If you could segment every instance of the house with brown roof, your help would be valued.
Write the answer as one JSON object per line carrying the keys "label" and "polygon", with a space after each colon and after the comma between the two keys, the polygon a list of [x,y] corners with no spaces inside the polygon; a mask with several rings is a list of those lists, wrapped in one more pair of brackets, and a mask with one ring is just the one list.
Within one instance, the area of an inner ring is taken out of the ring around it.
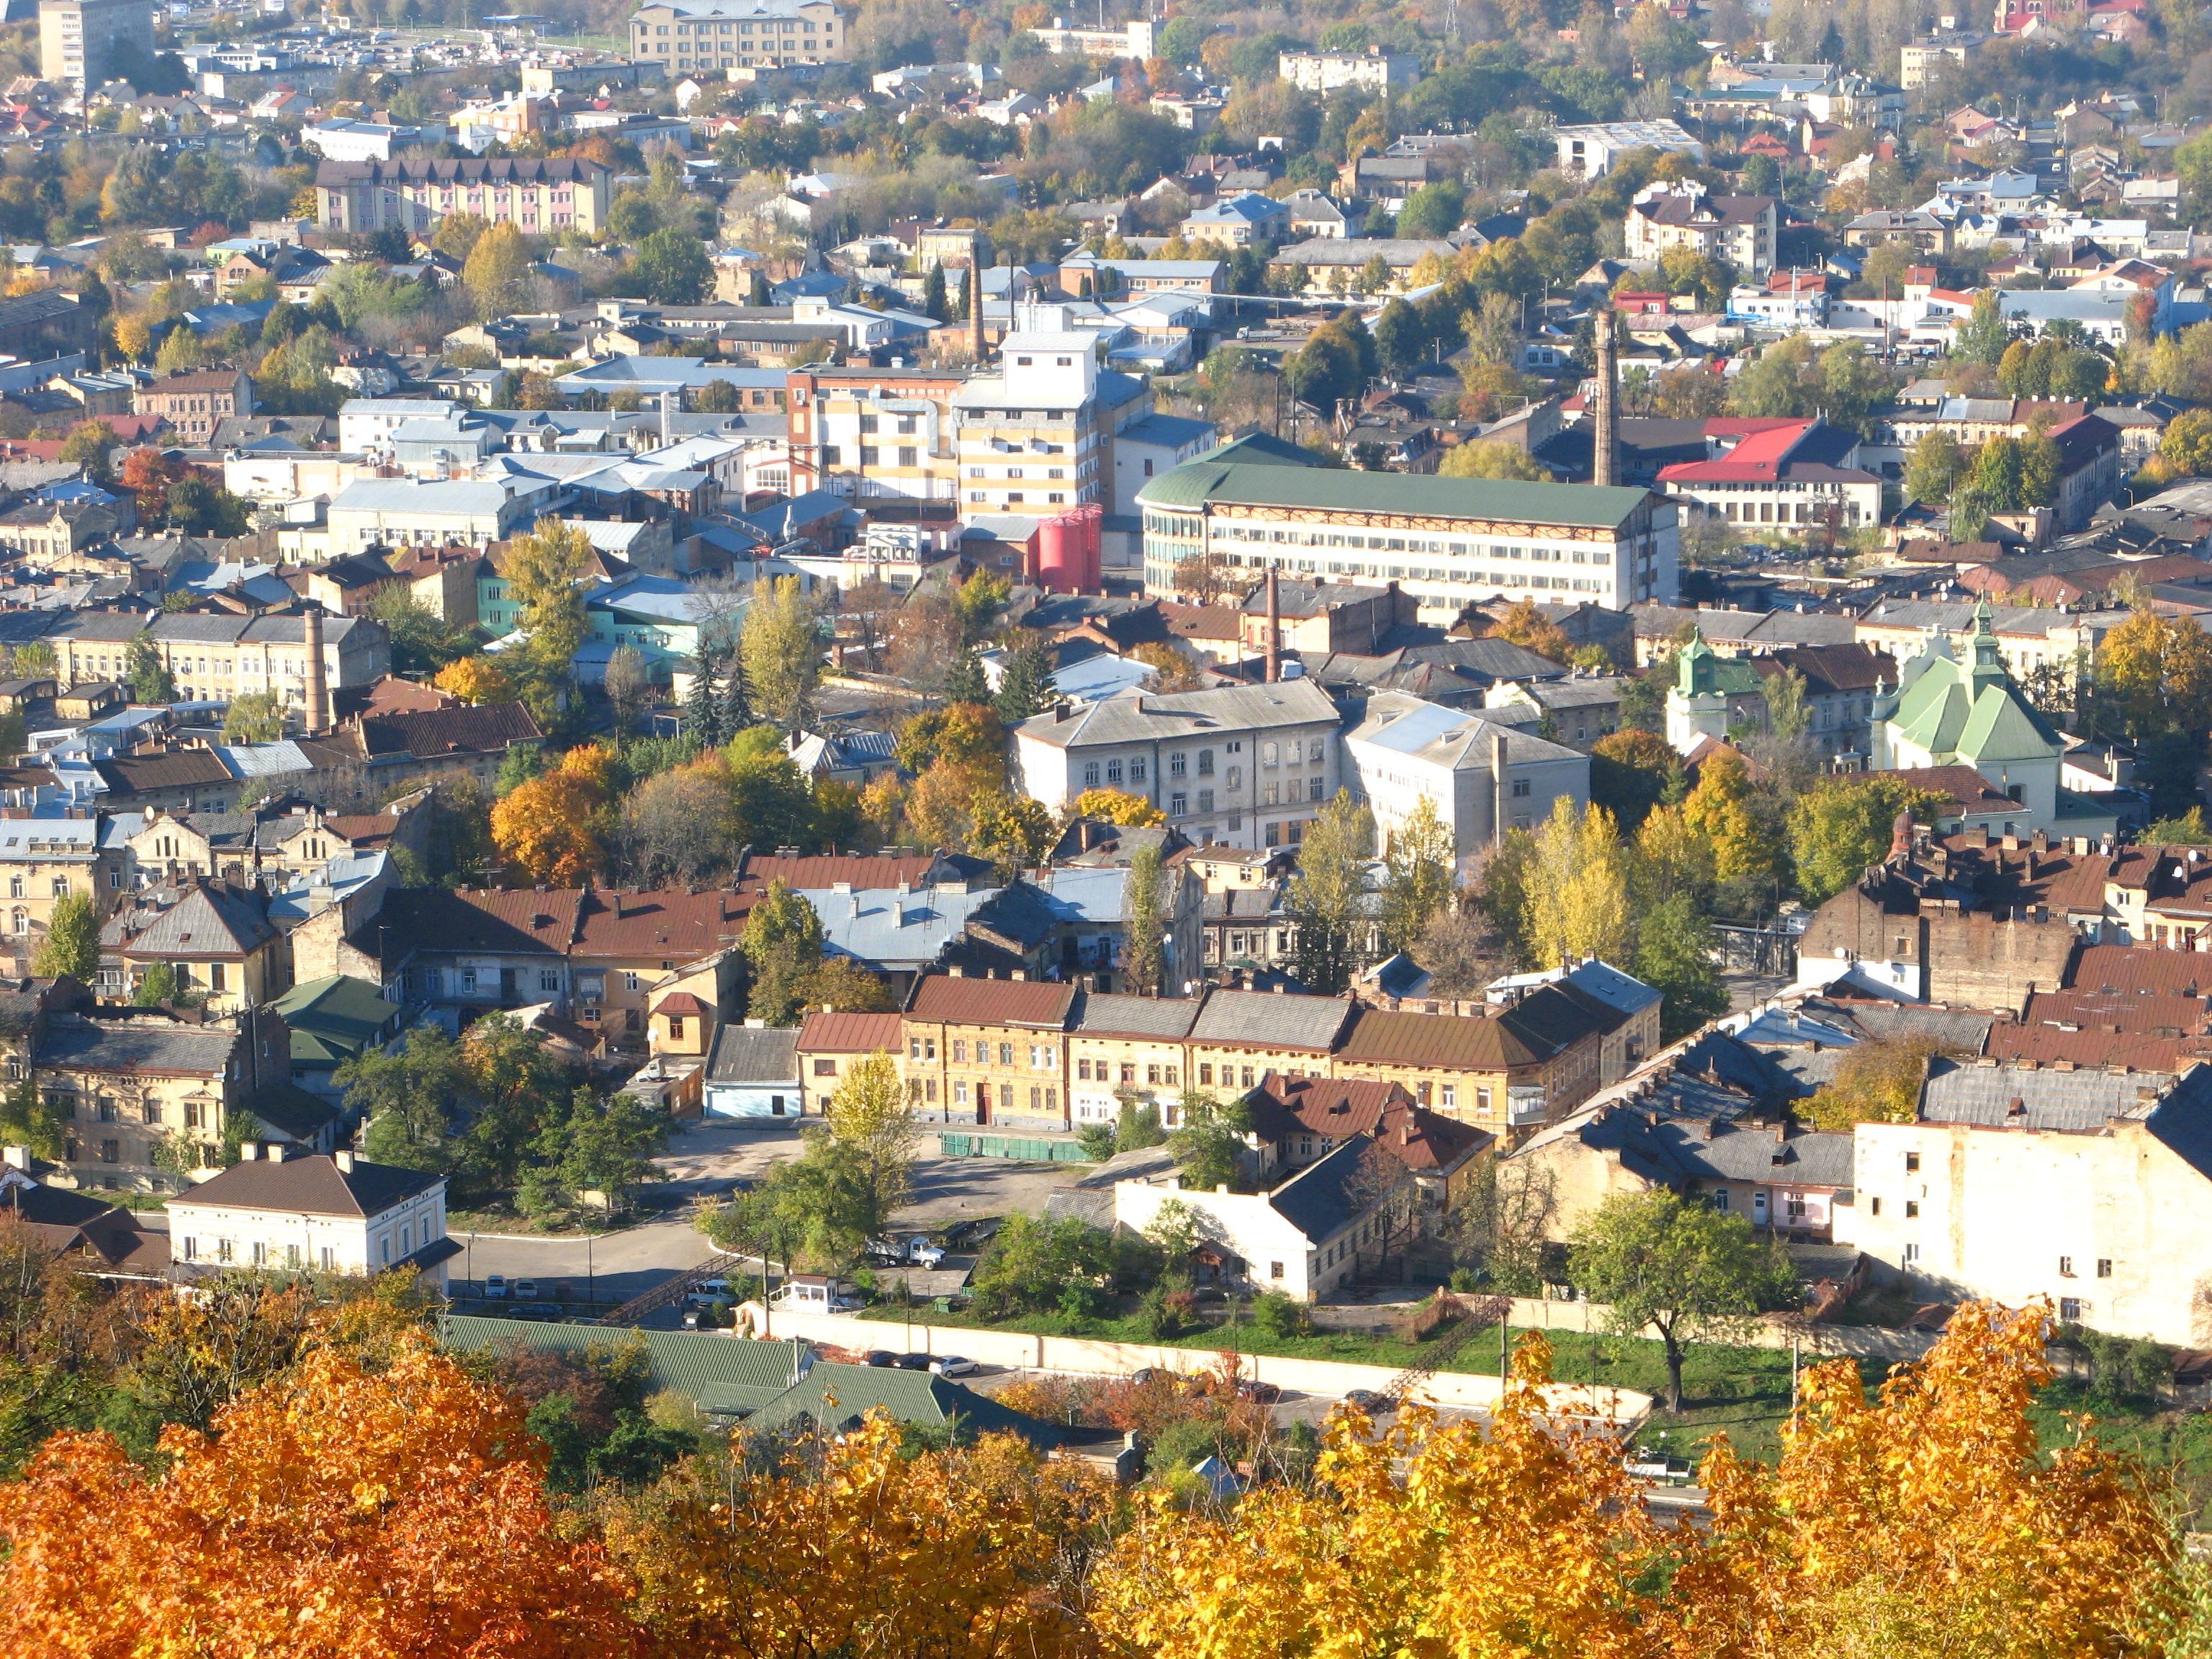
{"label": "house with brown roof", "polygon": [[179,1267],[216,1273],[232,1267],[362,1275],[396,1271],[416,1271],[434,1289],[443,1290],[447,1261],[461,1249],[446,1233],[445,1176],[371,1163],[344,1149],[325,1156],[302,1155],[284,1145],[246,1141],[240,1162],[169,1201],[173,1261]]}
{"label": "house with brown roof", "polygon": [[217,368],[172,374],[137,389],[133,394],[133,413],[161,418],[187,443],[204,444],[222,420],[253,414],[252,385],[242,369]]}
{"label": "house with brown roof", "polygon": [[1364,1008],[1334,1057],[1334,1075],[1401,1083],[1419,1104],[1500,1135],[1513,1136],[1564,1116],[1600,1086],[1605,1037],[1628,1022],[1626,1015],[1567,982],[1535,987],[1509,1006],[1488,1006],[1479,1014],[1453,1016]]}
{"label": "house with brown roof", "polygon": [[870,1013],[841,1012],[825,1009],[808,1013],[800,1028],[797,1047],[803,1109],[818,1115],[854,1063],[878,1052],[899,1057],[904,1049],[903,1018],[897,1012]]}
{"label": "house with brown roof", "polygon": [[8,1146],[0,1157],[0,1214],[14,1223],[18,1237],[82,1272],[104,1278],[162,1279],[170,1263],[168,1234],[143,1227],[133,1212],[83,1194],[44,1184],[33,1176],[33,1160],[26,1146]]}
{"label": "house with brown roof", "polygon": [[1410,1172],[1419,1197],[1418,1211],[1433,1219],[1458,1199],[1480,1158],[1498,1142],[1494,1133],[1420,1107],[1401,1084],[1366,1079],[1283,1078],[1271,1073],[1243,1100],[1251,1119],[1248,1138],[1257,1148],[1261,1183],[1268,1187],[1328,1156],[1346,1141],[1365,1133]]}
{"label": "house with brown roof", "polygon": [[1026,979],[976,979],[957,969],[942,974],[924,974],[916,980],[902,1014],[905,1056],[902,1067],[912,1109],[948,1121],[1064,1127],[1067,1125],[1068,1036],[1079,994],[1075,985]]}

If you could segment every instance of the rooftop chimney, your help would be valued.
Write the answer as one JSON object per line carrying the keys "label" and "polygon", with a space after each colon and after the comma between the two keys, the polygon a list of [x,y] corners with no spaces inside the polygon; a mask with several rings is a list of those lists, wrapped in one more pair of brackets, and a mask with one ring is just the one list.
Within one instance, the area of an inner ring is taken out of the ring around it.
{"label": "rooftop chimney", "polygon": [[351,1149],[341,1149],[333,1153],[333,1160],[336,1169],[342,1174],[352,1174],[356,1168],[356,1155]]}
{"label": "rooftop chimney", "polygon": [[1271,562],[1266,573],[1267,618],[1265,647],[1265,678],[1270,684],[1279,680],[1279,597],[1277,567]]}
{"label": "rooftop chimney", "polygon": [[303,617],[305,730],[309,735],[328,731],[331,724],[330,704],[323,655],[324,643],[322,611],[319,606],[309,606]]}
{"label": "rooftop chimney", "polygon": [[1596,402],[1593,415],[1592,483],[1610,487],[1619,483],[1618,448],[1617,374],[1614,312],[1608,307],[1599,311],[1595,316]]}
{"label": "rooftop chimney", "polygon": [[262,1143],[256,1140],[247,1140],[240,1143],[239,1151],[241,1161],[258,1161],[262,1156]]}

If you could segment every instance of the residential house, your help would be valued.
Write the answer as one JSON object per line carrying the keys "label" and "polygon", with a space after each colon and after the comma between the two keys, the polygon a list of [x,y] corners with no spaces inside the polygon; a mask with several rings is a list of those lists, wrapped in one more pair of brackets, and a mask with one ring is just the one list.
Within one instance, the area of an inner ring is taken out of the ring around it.
{"label": "residential house", "polygon": [[104,817],[27,817],[0,819],[0,881],[4,881],[8,896],[6,949],[13,953],[15,975],[27,974],[50,927],[55,902],[71,894],[89,896],[96,911],[104,914],[118,902],[128,883],[131,858],[122,824]]}
{"label": "residential house", "polygon": [[958,972],[922,975],[907,1000],[902,1021],[906,1057],[902,1067],[912,1109],[940,1121],[1065,1127],[1070,1121],[1066,1103],[1068,1086],[1067,1037],[1079,992],[1075,986],[1030,981],[969,978]]}
{"label": "residential house", "polygon": [[1168,1121],[1186,1085],[1187,1042],[1202,1006],[1197,999],[1157,998],[1088,993],[1079,998],[1068,1030],[1070,1121],[1076,1125],[1117,1122],[1125,1107],[1149,1107]]}
{"label": "residential house", "polygon": [[447,1261],[462,1250],[446,1229],[446,1178],[440,1175],[374,1164],[348,1151],[301,1156],[283,1145],[249,1141],[241,1147],[241,1161],[168,1201],[174,1263],[213,1273],[232,1267],[363,1275],[394,1271],[416,1273],[435,1291],[445,1288]]}
{"label": "residential house", "polygon": [[379,994],[376,986],[351,975],[332,975],[296,984],[273,1000],[289,1035],[290,1081],[308,1092],[336,1102],[347,1092],[335,1075],[345,1064],[384,1049],[400,1039],[404,1009]]}
{"label": "residential house", "polygon": [[1209,993],[1189,1035],[1190,1071],[1200,1090],[1240,1091],[1255,1086],[1271,1071],[1292,1077],[1331,1076],[1332,1056],[1357,1013],[1356,1004],[1340,999],[1217,988]]}
{"label": "residential house", "polygon": [[132,395],[132,412],[162,419],[180,438],[192,444],[204,444],[222,421],[254,413],[252,382],[242,369],[220,368],[175,374],[138,387]]}
{"label": "residential house", "polygon": [[1463,1196],[1480,1157],[1497,1144],[1493,1133],[1423,1108],[1398,1084],[1369,1080],[1279,1078],[1271,1074],[1243,1099],[1251,1125],[1247,1138],[1257,1146],[1261,1180],[1270,1184],[1331,1155],[1344,1142],[1370,1133],[1377,1144],[1405,1166],[1413,1180],[1421,1220],[1434,1224]]}
{"label": "residential house", "polygon": [[1362,1008],[1333,1058],[1334,1076],[1401,1083],[1421,1106],[1510,1139],[1565,1115],[1600,1088],[1605,1038],[1628,1023],[1615,1007],[1564,982],[1530,988],[1509,1005],[1486,1005],[1478,1014],[1452,1015]]}
{"label": "residential house", "polygon": [[1403,692],[1379,690],[1367,699],[1364,717],[1343,736],[1344,764],[1353,794],[1370,807],[1386,841],[1425,801],[1452,833],[1455,856],[1464,862],[1500,842],[1510,830],[1532,829],[1547,819],[1562,799],[1578,814],[1589,800],[1589,756],[1494,717],[1431,702]]}
{"label": "residential house", "polygon": [[800,1112],[819,1116],[824,1113],[830,1099],[856,1063],[878,1052],[896,1060],[906,1050],[902,1019],[899,1013],[847,1013],[825,1009],[809,1012],[800,1028],[794,1054],[800,1073]]}
{"label": "residential house", "polygon": [[229,1014],[266,1003],[287,988],[288,968],[281,935],[270,918],[266,894],[256,887],[206,878],[130,893],[101,927],[99,990],[105,1000],[128,1001],[139,992],[149,973],[159,966],[170,969],[176,995],[195,997],[211,1012]]}
{"label": "residential house", "polygon": [[1645,186],[1630,207],[1626,219],[1626,253],[1630,259],[1656,262],[1671,249],[1686,248],[1756,279],[1763,279],[1774,269],[1781,204],[1773,197],[1711,194],[1703,185],[1692,180]]}
{"label": "residential house", "polygon": [[804,1115],[804,1093],[801,1081],[800,1029],[766,1027],[762,1021],[748,1020],[742,1024],[723,1024],[715,1036],[704,1085],[704,1110],[708,1116],[760,1124],[796,1121]]}

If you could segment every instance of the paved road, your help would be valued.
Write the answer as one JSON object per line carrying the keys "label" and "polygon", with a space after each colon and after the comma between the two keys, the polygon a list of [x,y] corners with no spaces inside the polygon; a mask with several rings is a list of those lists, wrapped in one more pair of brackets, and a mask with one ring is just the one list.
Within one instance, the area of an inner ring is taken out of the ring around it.
{"label": "paved road", "polygon": [[451,1262],[452,1291],[458,1297],[474,1294],[477,1284],[489,1274],[538,1279],[549,1293],[550,1280],[568,1280],[577,1298],[620,1302],[641,1294],[672,1274],[694,1267],[713,1254],[713,1245],[692,1225],[688,1212],[679,1212],[593,1240],[523,1238],[459,1232],[453,1235],[464,1253]]}

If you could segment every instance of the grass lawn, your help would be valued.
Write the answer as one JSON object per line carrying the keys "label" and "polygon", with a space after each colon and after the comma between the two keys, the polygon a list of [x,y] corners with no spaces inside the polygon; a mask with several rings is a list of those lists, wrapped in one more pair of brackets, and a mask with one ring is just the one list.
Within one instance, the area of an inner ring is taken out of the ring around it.
{"label": "grass lawn", "polygon": [[501,1209],[484,1210],[448,1210],[446,1226],[449,1235],[460,1236],[470,1232],[560,1238],[580,1238],[587,1235],[599,1237],[629,1227],[640,1218],[635,1208],[611,1218],[601,1212],[564,1212],[538,1218]]}
{"label": "grass lawn", "polygon": [[[1741,1455],[1770,1462],[1777,1457],[1791,1400],[1790,1356],[1783,1350],[1691,1343],[1686,1350],[1682,1413],[1656,1409],[1638,1439],[1676,1455],[1695,1461],[1709,1437],[1724,1432]],[[2170,1469],[2197,1528],[2212,1528],[2212,1413],[2169,1410],[2144,1402],[2090,1401],[2081,1383],[2061,1379],[2045,1390],[2031,1410],[2045,1450],[2071,1443],[2076,1432],[2071,1414],[2090,1413],[2099,1438],[2153,1467]],[[1237,1348],[1247,1352],[1402,1368],[1416,1363],[1419,1349],[1404,1340],[1345,1332],[1280,1337],[1244,1322],[1204,1328],[1161,1345],[1189,1348]],[[1551,1333],[1558,1381],[1619,1386],[1663,1398],[1666,1379],[1662,1346],[1655,1340],[1555,1331]],[[988,1328],[1137,1343],[1152,1342],[1139,1317],[1076,1318],[1057,1314],[1019,1316],[993,1322],[964,1312],[936,1315],[924,1304],[910,1310],[881,1304],[865,1310],[862,1317],[973,1328]],[[1498,1341],[1493,1328],[1476,1334],[1440,1369],[1479,1375],[1498,1374]],[[1887,1375],[1888,1362],[1865,1358],[1858,1364],[1870,1395]]]}

